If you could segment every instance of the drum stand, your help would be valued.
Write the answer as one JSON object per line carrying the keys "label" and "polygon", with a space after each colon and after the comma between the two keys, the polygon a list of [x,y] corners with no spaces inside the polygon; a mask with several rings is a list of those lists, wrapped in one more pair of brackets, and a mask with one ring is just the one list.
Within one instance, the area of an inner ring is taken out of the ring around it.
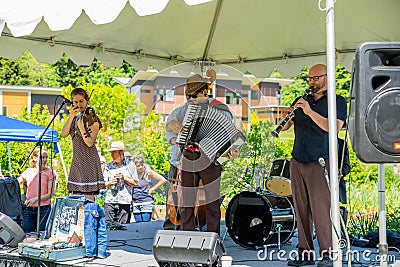
{"label": "drum stand", "polygon": [[284,227],[280,224],[277,224],[277,227],[276,227],[278,231],[277,235],[278,237],[278,243],[277,241],[278,250],[281,250],[281,228]]}
{"label": "drum stand", "polygon": [[[264,246],[277,246],[279,251],[280,249],[281,251],[281,244],[282,246],[281,237],[281,230],[283,227],[283,225],[279,223],[276,224],[276,230],[275,228],[277,235],[277,243],[275,244],[269,244]],[[265,183],[265,174],[268,173],[269,175],[269,172],[266,172],[264,169],[260,171],[262,174],[262,184],[264,187]],[[266,192],[263,190],[259,191],[262,192]],[[256,178],[256,183],[257,181],[257,176]],[[267,190],[265,190],[269,192],[271,191]],[[270,233],[271,234],[274,232]],[[283,173],[283,170],[282,171]],[[259,182],[258,183],[259,185]]]}
{"label": "drum stand", "polygon": [[[262,175],[262,185],[264,188],[265,182],[265,176],[266,172],[264,169],[260,170],[256,169],[255,179],[256,181],[256,192],[264,193],[264,191],[260,186],[260,178],[259,173],[263,174]],[[270,246],[273,245],[277,245],[279,251],[281,248],[281,229],[283,226],[282,224],[278,224],[276,225],[277,235],[277,244],[269,244]],[[273,234],[272,230],[270,234]]]}
{"label": "drum stand", "polygon": [[[281,250],[281,244],[282,246],[281,239],[281,228],[284,226],[281,224],[277,224],[276,227],[277,233],[276,231],[277,235],[277,243],[267,244],[264,245],[264,247],[268,247],[277,246],[279,251]],[[271,234],[275,233],[271,231],[270,234]]]}

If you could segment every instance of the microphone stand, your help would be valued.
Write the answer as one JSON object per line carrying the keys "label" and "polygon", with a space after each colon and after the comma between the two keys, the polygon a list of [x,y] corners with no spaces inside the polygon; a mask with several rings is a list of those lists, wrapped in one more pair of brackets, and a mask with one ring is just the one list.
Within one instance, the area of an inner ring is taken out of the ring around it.
{"label": "microphone stand", "polygon": [[64,104],[68,103],[68,99],[64,99],[62,103],[47,126],[38,139],[32,150],[31,150],[29,154],[20,167],[22,169],[30,157],[37,146],[39,145],[39,159],[38,186],[38,200],[37,219],[36,226],[37,228],[36,235],[39,240],[40,236],[40,216],[41,196],[41,190],[42,170],[42,150],[43,144],[42,140],[44,135],[47,131],[59,113]]}
{"label": "microphone stand", "polygon": [[327,168],[326,167],[325,160],[323,158],[319,158],[319,163],[323,169],[324,171],[324,175],[326,179],[329,190],[330,190],[330,180]]}

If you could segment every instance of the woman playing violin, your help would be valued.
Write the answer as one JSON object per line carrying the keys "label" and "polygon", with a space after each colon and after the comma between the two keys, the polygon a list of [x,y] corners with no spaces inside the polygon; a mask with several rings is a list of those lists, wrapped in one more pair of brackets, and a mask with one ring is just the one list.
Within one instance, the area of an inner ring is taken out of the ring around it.
{"label": "woman playing violin", "polygon": [[[94,196],[99,193],[99,189],[105,189],[104,179],[103,178],[99,156],[95,143],[99,130],[102,126],[100,119],[96,116],[91,108],[88,108],[89,97],[86,91],[81,88],[76,88],[71,91],[71,97],[73,104],[71,112],[64,126],[63,127],[61,136],[64,138],[71,134],[73,149],[73,155],[68,182],[68,191],[73,195],[84,195],[85,197],[94,201]],[[87,112],[89,110],[92,112]]]}

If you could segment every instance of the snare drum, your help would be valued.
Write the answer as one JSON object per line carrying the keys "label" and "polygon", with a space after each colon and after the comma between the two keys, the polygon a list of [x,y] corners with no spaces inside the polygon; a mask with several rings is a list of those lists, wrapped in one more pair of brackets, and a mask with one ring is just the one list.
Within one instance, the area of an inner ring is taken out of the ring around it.
{"label": "snare drum", "polygon": [[228,205],[225,219],[228,232],[233,241],[243,247],[252,248],[266,244],[278,244],[278,229],[280,232],[280,239],[281,243],[286,243],[292,236],[296,226],[293,206],[287,198],[278,197],[270,194],[266,195],[261,193],[256,192],[244,191],[232,198]]}
{"label": "snare drum", "polygon": [[278,196],[284,197],[288,197],[292,195],[291,185],[290,172],[290,159],[277,159],[272,162],[272,164],[269,177],[266,181],[265,186],[270,192]]}

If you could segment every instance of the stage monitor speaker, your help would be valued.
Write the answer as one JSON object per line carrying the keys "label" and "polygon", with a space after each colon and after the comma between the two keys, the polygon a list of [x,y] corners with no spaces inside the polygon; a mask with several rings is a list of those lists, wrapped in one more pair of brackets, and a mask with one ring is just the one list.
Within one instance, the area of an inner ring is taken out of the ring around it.
{"label": "stage monitor speaker", "polygon": [[154,257],[160,266],[169,266],[172,264],[200,264],[203,266],[220,266],[221,258],[225,252],[224,248],[218,234],[210,232],[184,231],[166,230],[158,230],[154,238],[152,248]]}
{"label": "stage monitor speaker", "polygon": [[400,162],[400,42],[368,42],[360,44],[356,51],[355,58],[353,62],[352,79],[351,109],[349,119],[349,127],[350,137],[353,149],[360,160],[366,163],[393,163]]}
{"label": "stage monitor speaker", "polygon": [[18,243],[22,242],[25,237],[25,234],[21,227],[8,216],[0,212],[0,244],[13,248],[18,246]]}

